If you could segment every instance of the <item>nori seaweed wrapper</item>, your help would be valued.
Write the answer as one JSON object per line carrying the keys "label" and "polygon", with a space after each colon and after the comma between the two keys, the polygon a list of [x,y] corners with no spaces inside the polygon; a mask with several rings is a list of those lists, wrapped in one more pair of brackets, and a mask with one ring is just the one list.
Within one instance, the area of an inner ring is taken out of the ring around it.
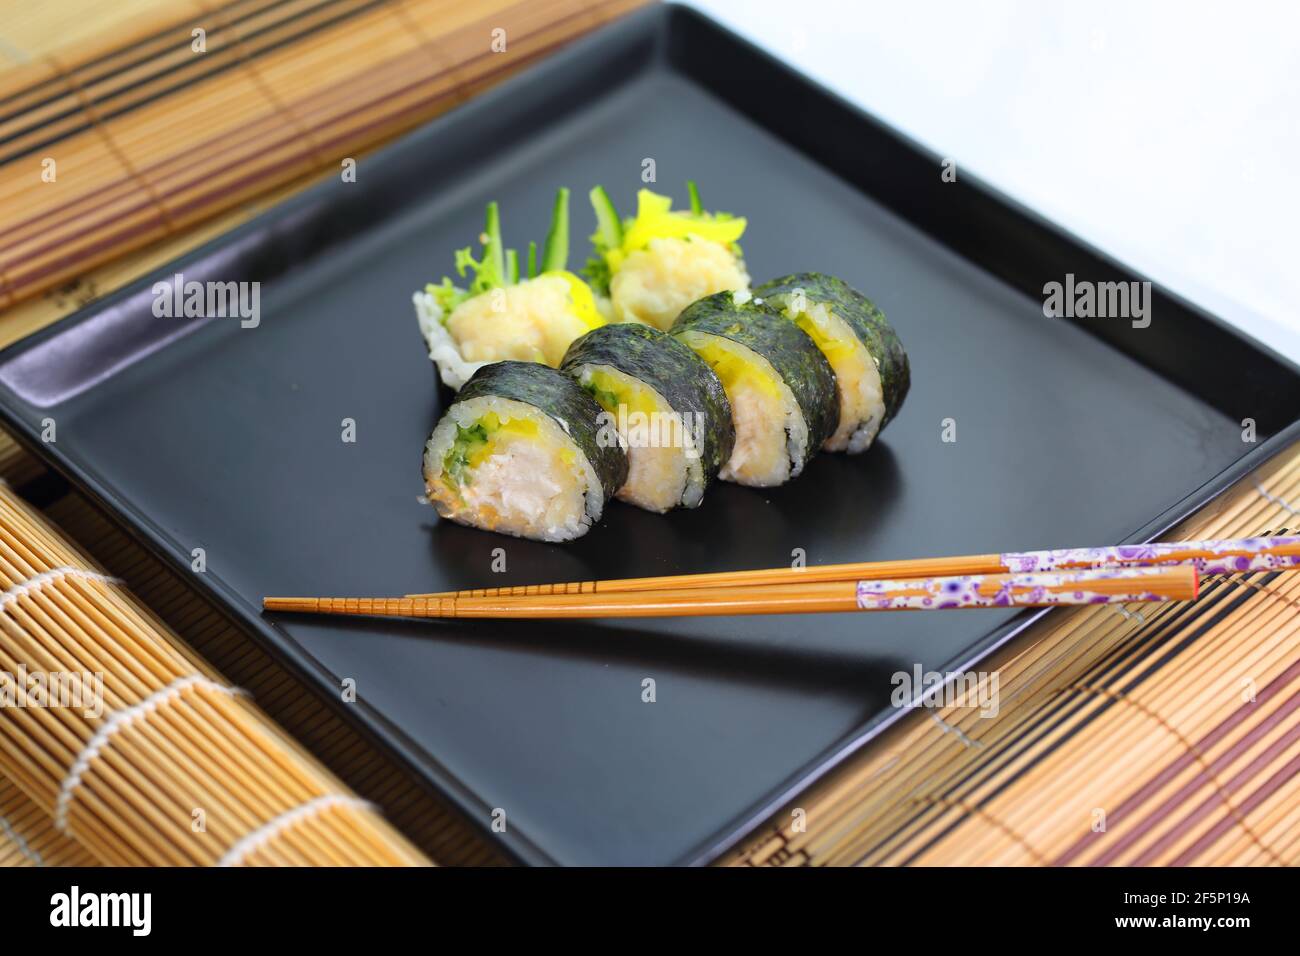
{"label": "nori seaweed wrapper", "polygon": [[503,361],[484,366],[477,370],[456,395],[455,404],[479,397],[492,396],[515,400],[533,406],[560,424],[593,466],[608,499],[612,499],[626,481],[628,470],[627,456],[623,448],[616,444],[604,448],[598,440],[602,409],[592,396],[568,376],[555,369],[537,363],[517,361]]}
{"label": "nori seaweed wrapper", "polygon": [[810,337],[771,306],[750,301],[743,304],[735,303],[732,292],[722,292],[698,300],[682,311],[671,330],[673,336],[685,331],[699,331],[725,338],[749,349],[766,359],[793,393],[808,428],[808,444],[805,460],[812,457],[838,425],[839,406],[835,374],[825,357]]}
{"label": "nori seaweed wrapper", "polygon": [[910,386],[910,368],[907,355],[896,333],[882,312],[871,300],[839,278],[819,273],[799,273],[772,280],[753,290],[754,296],[783,310],[786,297],[801,287],[809,304],[824,303],[847,324],[876,361],[880,372],[885,408],[881,429],[894,417],[904,401]]}
{"label": "nori seaweed wrapper", "polygon": [[730,405],[721,382],[710,366],[690,349],[666,333],[646,325],[629,322],[605,325],[585,334],[570,345],[560,366],[561,370],[576,375],[583,365],[603,365],[612,367],[649,386],[659,393],[677,414],[694,414],[702,422],[700,458],[706,482],[714,477],[732,453],[735,436]]}

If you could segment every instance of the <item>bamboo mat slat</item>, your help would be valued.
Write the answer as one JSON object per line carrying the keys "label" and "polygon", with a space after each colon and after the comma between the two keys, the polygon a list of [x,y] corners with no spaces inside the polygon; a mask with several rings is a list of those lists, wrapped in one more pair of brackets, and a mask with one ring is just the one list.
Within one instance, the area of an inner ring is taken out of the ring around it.
{"label": "bamboo mat slat", "polygon": [[[999,713],[985,718],[974,705],[918,710],[786,809],[723,862],[733,865],[1291,865],[1300,860],[1300,581],[1288,575],[1259,574],[1211,580],[1196,604],[1160,607],[1088,608],[1055,614],[987,668],[999,674]],[[1228,538],[1293,530],[1300,522],[1300,449],[1292,449],[1188,520],[1170,538]]]}

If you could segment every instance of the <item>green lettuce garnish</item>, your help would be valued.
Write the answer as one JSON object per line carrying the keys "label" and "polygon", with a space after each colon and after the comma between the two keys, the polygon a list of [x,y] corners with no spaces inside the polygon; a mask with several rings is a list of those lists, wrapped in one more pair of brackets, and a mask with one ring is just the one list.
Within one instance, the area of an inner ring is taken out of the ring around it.
{"label": "green lettuce garnish", "polygon": [[[472,272],[472,279],[466,287],[459,287],[449,275],[437,283],[427,283],[425,291],[434,297],[442,311],[444,320],[463,302],[494,289],[516,284],[520,281],[519,255],[515,249],[506,248],[503,241],[498,203],[494,201],[487,204],[484,232],[478,237],[483,250],[476,259],[469,246],[455,251],[454,266],[457,275],[463,279]],[[526,267],[529,280],[545,272],[562,270],[566,267],[569,248],[569,189],[562,187],[557,191],[549,231],[543,248],[539,272],[536,242],[529,242]]]}

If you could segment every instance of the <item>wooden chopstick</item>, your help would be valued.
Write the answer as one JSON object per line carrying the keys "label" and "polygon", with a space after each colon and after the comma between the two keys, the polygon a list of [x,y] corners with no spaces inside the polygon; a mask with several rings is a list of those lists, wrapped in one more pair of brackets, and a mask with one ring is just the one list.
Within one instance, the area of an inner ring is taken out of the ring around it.
{"label": "wooden chopstick", "polygon": [[843,581],[600,594],[560,594],[478,597],[326,598],[264,597],[264,610],[358,616],[387,616],[421,618],[518,618],[537,619],[699,616],[1015,607],[1194,600],[1198,592],[1199,570],[1192,564],[1168,567],[1101,569],[1036,573],[938,577],[921,579]]}
{"label": "wooden chopstick", "polygon": [[1277,570],[1300,567],[1300,537],[1260,537],[1254,538],[1160,543],[1142,545],[1015,552],[771,569],[517,586],[412,594],[406,597],[493,597],[677,590],[819,582],[919,578],[946,576],[1094,569],[1110,567],[1146,567],[1191,564],[1203,575]]}

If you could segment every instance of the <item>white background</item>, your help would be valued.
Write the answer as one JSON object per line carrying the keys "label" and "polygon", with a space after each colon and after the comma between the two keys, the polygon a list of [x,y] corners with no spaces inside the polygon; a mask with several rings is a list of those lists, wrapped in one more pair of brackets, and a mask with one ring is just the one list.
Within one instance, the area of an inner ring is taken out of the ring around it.
{"label": "white background", "polygon": [[901,0],[696,0],[693,5],[894,126],[988,182],[1137,270],[1201,305],[1295,360],[1300,360],[1300,35],[1300,2],[1178,2],[1174,0]]}

